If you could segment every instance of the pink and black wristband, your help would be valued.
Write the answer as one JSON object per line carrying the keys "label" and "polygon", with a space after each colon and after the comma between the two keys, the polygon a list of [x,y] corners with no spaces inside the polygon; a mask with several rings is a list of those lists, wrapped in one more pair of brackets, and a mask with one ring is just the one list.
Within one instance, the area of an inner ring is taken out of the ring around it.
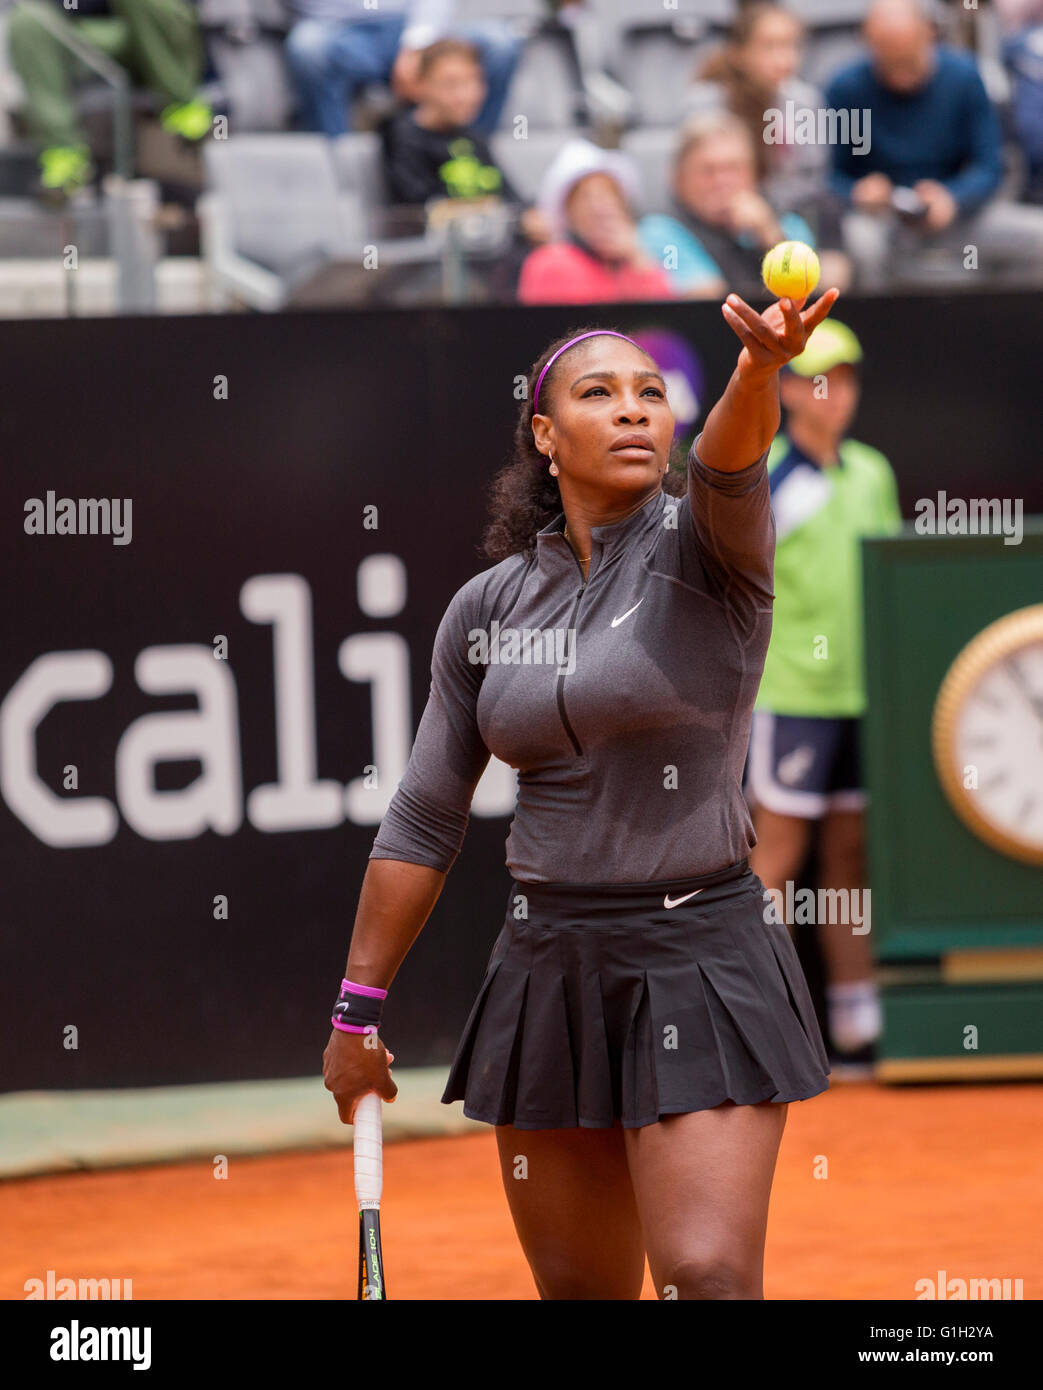
{"label": "pink and black wristband", "polygon": [[342,982],[340,994],[334,1007],[331,1019],[333,1026],[341,1031],[356,1033],[374,1032],[379,1026],[383,1002],[387,996],[388,990],[354,983],[345,978]]}

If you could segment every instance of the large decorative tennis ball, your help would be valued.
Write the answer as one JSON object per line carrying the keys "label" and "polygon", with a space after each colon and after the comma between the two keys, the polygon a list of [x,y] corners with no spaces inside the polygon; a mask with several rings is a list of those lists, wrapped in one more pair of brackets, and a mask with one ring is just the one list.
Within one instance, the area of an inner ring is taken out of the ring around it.
{"label": "large decorative tennis ball", "polygon": [[762,263],[762,278],[768,289],[777,296],[798,299],[804,298],[814,290],[820,278],[820,263],[815,251],[805,243],[798,241],[784,241],[771,248],[766,254]]}

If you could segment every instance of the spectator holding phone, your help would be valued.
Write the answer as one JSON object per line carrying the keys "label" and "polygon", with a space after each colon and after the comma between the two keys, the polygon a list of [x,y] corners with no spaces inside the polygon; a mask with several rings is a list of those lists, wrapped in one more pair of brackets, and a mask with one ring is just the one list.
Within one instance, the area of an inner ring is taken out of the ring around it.
{"label": "spectator holding phone", "polygon": [[871,122],[871,136],[865,154],[839,143],[832,147],[831,187],[848,209],[844,217],[844,240],[855,262],[860,289],[886,289],[898,268],[914,267],[925,251],[941,252],[954,280],[965,276],[964,247],[975,246],[983,272],[1012,264],[1027,281],[1043,278],[1043,213],[1036,209],[1000,201],[995,197],[1002,176],[1000,126],[972,56],[937,42],[932,21],[922,0],[874,0],[862,28],[870,56],[841,70],[826,91],[826,108],[866,111]]}

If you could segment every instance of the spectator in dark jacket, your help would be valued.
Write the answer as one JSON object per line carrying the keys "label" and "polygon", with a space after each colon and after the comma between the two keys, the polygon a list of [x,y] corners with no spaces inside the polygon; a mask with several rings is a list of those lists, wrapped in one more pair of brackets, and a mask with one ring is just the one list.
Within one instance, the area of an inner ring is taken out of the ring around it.
{"label": "spectator in dark jacket", "polygon": [[473,125],[486,97],[486,85],[478,49],[470,44],[453,38],[438,40],[420,53],[416,84],[417,105],[388,119],[381,129],[384,148],[384,169],[392,204],[424,208],[429,227],[452,221],[459,213],[468,216],[477,206],[497,210],[506,207],[514,214],[495,235],[501,239],[490,255],[469,260],[465,271],[466,297],[481,301],[514,302],[519,271],[532,244],[545,241],[549,234],[543,214],[535,207],[528,207],[495,159],[486,138]]}
{"label": "spectator in dark jacket", "polygon": [[385,174],[393,203],[424,206],[433,200],[496,197],[516,206],[521,212],[521,227],[533,241],[543,241],[547,235],[542,215],[534,208],[522,209],[523,200],[495,160],[485,137],[472,124],[485,99],[486,89],[479,52],[468,42],[443,38],[421,52],[417,76],[418,104],[393,116],[382,128]]}
{"label": "spectator in dark jacket", "polygon": [[913,268],[925,250],[939,253],[942,273],[952,280],[1013,264],[1027,281],[1043,276],[1043,215],[1039,210],[995,199],[1002,173],[999,123],[972,56],[936,42],[932,21],[918,0],[875,0],[865,20],[864,35],[870,55],[837,73],[826,91],[826,108],[868,112],[872,134],[858,154],[853,145],[833,145],[831,185],[848,209],[843,230],[863,288],[885,287],[896,269]]}

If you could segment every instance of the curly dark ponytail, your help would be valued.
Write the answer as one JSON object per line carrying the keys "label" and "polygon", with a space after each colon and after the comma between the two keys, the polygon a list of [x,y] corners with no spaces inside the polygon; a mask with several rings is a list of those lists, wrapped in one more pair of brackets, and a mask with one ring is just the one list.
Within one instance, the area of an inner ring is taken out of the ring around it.
{"label": "curly dark ponytail", "polygon": [[[587,324],[570,329],[549,345],[533,364],[528,374],[525,394],[515,426],[513,459],[493,476],[488,488],[489,521],[483,534],[481,548],[490,561],[496,563],[519,551],[531,557],[536,547],[535,534],[546,525],[563,509],[557,480],[549,471],[548,460],[536,447],[532,432],[533,396],[540,372],[555,352],[572,338],[584,333],[610,330],[599,324]],[[663,490],[673,496],[683,495],[687,481],[684,460],[675,438],[668,468],[663,477]],[[546,414],[551,389],[560,370],[561,358],[547,374],[541,387],[542,413]]]}

